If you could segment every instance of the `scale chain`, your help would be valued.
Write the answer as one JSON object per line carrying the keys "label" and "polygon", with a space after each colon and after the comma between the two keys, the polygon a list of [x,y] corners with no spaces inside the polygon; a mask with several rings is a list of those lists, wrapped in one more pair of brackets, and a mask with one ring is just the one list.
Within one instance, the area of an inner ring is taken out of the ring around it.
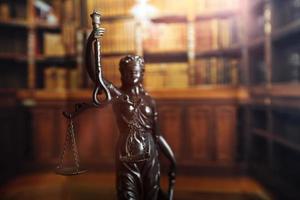
{"label": "scale chain", "polygon": [[76,143],[74,129],[73,119],[69,119],[70,122],[69,123],[68,130],[65,141],[64,146],[63,153],[62,151],[60,163],[60,168],[63,168],[63,164],[66,151],[68,147],[69,144],[70,146],[70,141],[72,146],[72,151],[76,167],[77,173],[79,170],[79,158]]}
{"label": "scale chain", "polygon": [[76,144],[75,134],[74,131],[74,126],[72,118],[70,121],[70,132],[72,141],[72,145],[73,155],[75,160],[75,164],[77,169],[77,173],[79,170],[79,161],[80,163],[79,159],[78,152]]}
{"label": "scale chain", "polygon": [[70,124],[68,127],[68,132],[67,132],[65,140],[64,145],[63,151],[61,155],[60,163],[59,167],[60,165],[60,168],[63,168],[63,164],[66,150],[70,139],[69,140],[70,134],[69,135]]}

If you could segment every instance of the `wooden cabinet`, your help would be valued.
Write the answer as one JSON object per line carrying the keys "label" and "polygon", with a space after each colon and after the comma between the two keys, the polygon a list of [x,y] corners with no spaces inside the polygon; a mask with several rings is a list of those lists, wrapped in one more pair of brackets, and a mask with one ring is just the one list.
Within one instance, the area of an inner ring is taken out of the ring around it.
{"label": "wooden cabinet", "polygon": [[235,135],[234,135],[236,127],[236,117],[235,108],[231,106],[219,106],[215,111],[215,117],[216,121],[214,122],[216,123],[215,127],[216,153],[216,159],[220,162],[232,162],[234,161],[235,139]]}
{"label": "wooden cabinet", "polygon": [[63,109],[57,106],[52,106],[46,105],[48,106],[40,106],[32,110],[32,118],[33,132],[34,130],[33,137],[33,142],[34,156],[36,161],[42,164],[47,162],[51,162],[56,161],[59,156],[61,151],[63,148],[64,139],[67,128],[66,121],[61,114]]}
{"label": "wooden cabinet", "polygon": [[112,113],[112,109],[108,109],[103,112],[101,111],[103,110],[97,110],[96,114],[97,116],[96,126],[96,130],[97,130],[95,135],[96,137],[96,142],[95,146],[96,148],[96,152],[95,157],[100,154],[101,159],[106,160],[104,161],[109,161],[113,162],[113,159],[110,159],[115,155],[114,153],[115,149],[115,145],[117,138],[117,128],[114,122],[113,116]]}
{"label": "wooden cabinet", "polygon": [[[235,101],[228,99],[210,98],[206,99],[202,97],[197,98],[194,96],[189,98],[169,97],[162,98],[156,97],[161,132],[172,148],[174,152],[180,168],[188,167],[215,166],[224,166],[233,165],[235,160],[236,116],[236,108]],[[91,109],[86,111],[76,118],[74,122],[76,131],[76,137],[81,160],[85,164],[99,168],[106,167],[110,168],[114,165],[115,146],[118,135],[118,132],[111,106],[104,109]],[[55,165],[59,160],[59,155],[63,148],[63,144],[67,129],[68,121],[62,117],[62,111],[68,109],[66,105],[73,105],[77,102],[88,101],[84,98],[77,96],[75,100],[69,101],[63,99],[59,100],[52,100],[48,97],[37,101],[37,105],[32,109],[33,119],[33,135],[35,159],[38,163]]]}
{"label": "wooden cabinet", "polygon": [[236,123],[236,119],[235,106],[231,105],[208,104],[202,103],[205,105],[198,105],[194,103],[193,105],[188,105],[186,110],[187,114],[186,121],[185,119],[187,129],[185,137],[187,139],[186,143],[188,150],[185,159],[189,165],[196,166],[200,166],[214,163],[215,164],[225,165],[230,164],[234,161],[235,145]]}
{"label": "wooden cabinet", "polygon": [[184,133],[182,119],[181,114],[182,116],[182,108],[178,106],[174,105],[159,105],[159,106],[160,128],[163,135],[168,142],[175,154],[175,156],[177,160],[181,160],[182,156],[182,151],[183,145],[182,140],[182,136]]}
{"label": "wooden cabinet", "polygon": [[22,168],[23,161],[27,159],[26,153],[31,150],[28,149],[29,144],[29,139],[28,139],[30,127],[26,126],[29,119],[29,116],[18,106],[18,102],[16,100],[16,91],[13,90],[9,91],[4,91],[0,89],[0,128],[1,132],[0,147],[0,169],[1,173],[0,178],[0,185],[4,184],[10,179],[14,177]]}
{"label": "wooden cabinet", "polygon": [[187,107],[187,126],[189,127],[187,136],[189,150],[189,154],[188,159],[195,162],[200,163],[203,161],[207,161],[212,160],[212,153],[210,148],[213,144],[213,138],[210,133],[213,127],[212,119],[212,111],[211,107],[207,106],[201,106],[195,105]]}

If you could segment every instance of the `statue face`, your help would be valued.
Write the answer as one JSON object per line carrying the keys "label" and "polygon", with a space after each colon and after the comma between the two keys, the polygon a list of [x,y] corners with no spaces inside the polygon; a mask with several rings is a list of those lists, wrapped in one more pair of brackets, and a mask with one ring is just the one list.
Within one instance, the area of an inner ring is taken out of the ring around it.
{"label": "statue face", "polygon": [[141,67],[142,66],[136,65],[129,65],[121,72],[121,76],[122,84],[125,86],[134,86],[142,82],[143,78],[143,73],[144,73]]}

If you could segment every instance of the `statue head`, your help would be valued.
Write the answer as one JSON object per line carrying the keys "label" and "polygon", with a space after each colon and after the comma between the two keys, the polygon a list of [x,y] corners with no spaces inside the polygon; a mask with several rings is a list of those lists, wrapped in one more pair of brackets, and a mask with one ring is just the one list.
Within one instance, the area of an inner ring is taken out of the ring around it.
{"label": "statue head", "polygon": [[144,60],[141,56],[133,55],[127,55],[121,59],[119,64],[119,68],[121,75],[122,86],[129,87],[133,86],[138,85],[143,82],[144,68]]}

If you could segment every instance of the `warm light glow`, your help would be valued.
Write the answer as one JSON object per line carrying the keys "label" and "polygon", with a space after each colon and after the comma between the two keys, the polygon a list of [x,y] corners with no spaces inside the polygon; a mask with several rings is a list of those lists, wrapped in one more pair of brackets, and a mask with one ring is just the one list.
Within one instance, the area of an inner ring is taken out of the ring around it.
{"label": "warm light glow", "polygon": [[157,12],[157,9],[153,6],[149,4],[148,5],[148,0],[137,0],[137,2],[135,6],[131,9],[131,12],[134,16],[136,20],[142,24],[146,24],[149,23],[151,18],[154,17]]}

